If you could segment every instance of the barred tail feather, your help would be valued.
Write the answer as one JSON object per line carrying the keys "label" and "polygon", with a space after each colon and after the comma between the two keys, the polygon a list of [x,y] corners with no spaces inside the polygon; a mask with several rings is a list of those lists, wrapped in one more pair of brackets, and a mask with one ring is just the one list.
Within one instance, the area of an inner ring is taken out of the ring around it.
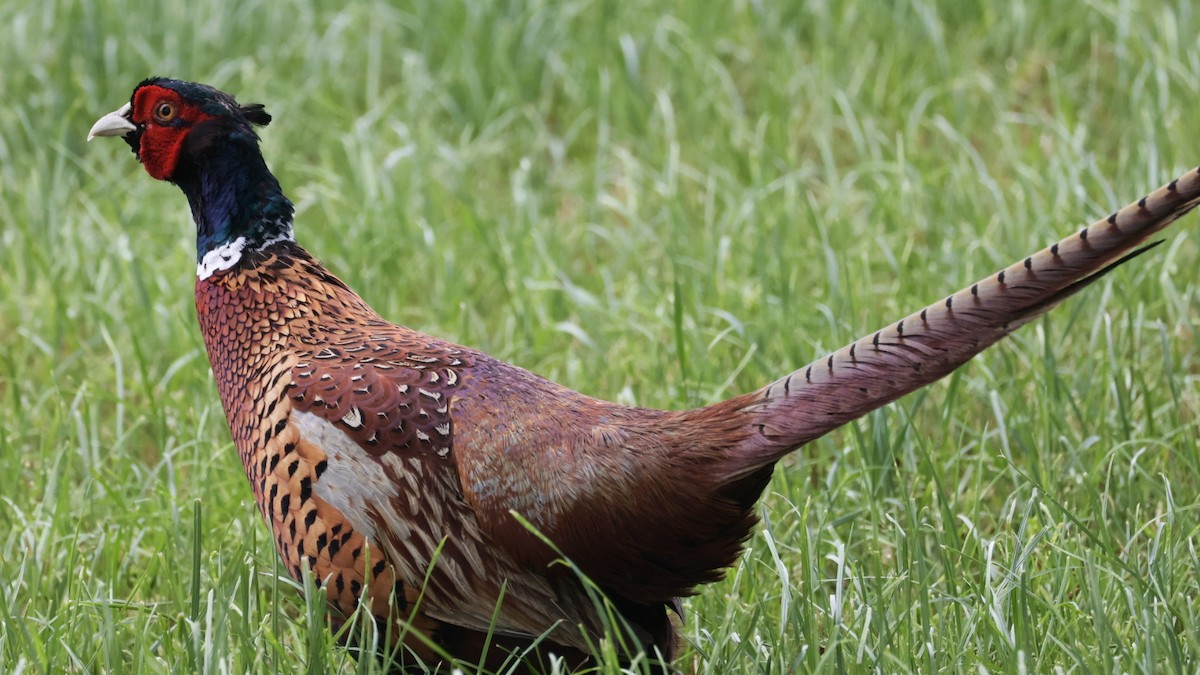
{"label": "barred tail feather", "polygon": [[746,397],[749,409],[758,417],[756,431],[742,446],[743,471],[770,463],[790,451],[897,398],[944,377],[983,350],[1120,265],[1161,242],[1138,248],[1146,239],[1190,211],[1200,200],[1200,169],[1196,169],[1104,219],[948,297],[836,351]]}

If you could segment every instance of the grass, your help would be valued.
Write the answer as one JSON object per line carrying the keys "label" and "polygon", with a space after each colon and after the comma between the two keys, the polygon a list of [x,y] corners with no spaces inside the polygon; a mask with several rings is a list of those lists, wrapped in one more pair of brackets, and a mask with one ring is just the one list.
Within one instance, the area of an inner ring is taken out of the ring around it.
{"label": "grass", "polygon": [[[379,665],[343,651],[280,570],[230,441],[191,308],[195,241],[180,193],[147,177],[120,142],[84,144],[85,130],[150,73],[202,80],[266,105],[277,120],[263,135],[266,157],[299,207],[299,239],[389,319],[484,350],[592,395],[640,405],[685,408],[754,388],[1018,258],[1200,163],[1194,111],[1200,87],[1200,11],[1189,2],[749,2],[329,2],[151,3],[0,0],[0,538],[0,669],[9,672],[370,672]],[[689,600],[683,672],[1196,672],[1200,650],[1200,523],[1198,222],[1194,215],[1168,232],[1168,242],[939,383],[821,439],[782,463],[762,505],[764,523],[729,577]]]}

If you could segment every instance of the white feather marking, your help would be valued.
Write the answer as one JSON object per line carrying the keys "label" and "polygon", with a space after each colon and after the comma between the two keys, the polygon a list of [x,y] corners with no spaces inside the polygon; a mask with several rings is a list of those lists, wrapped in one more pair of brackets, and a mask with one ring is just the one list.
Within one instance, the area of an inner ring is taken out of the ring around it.
{"label": "white feather marking", "polygon": [[[205,253],[197,265],[197,278],[201,280],[207,279],[217,272],[229,269],[238,263],[249,243],[243,235],[234,240],[223,244]],[[282,226],[282,233],[258,244],[252,245],[254,249],[261,250],[281,241],[294,241],[292,225],[290,221],[274,223]]]}
{"label": "white feather marking", "polygon": [[460,549],[467,559],[467,565],[469,569],[484,569],[483,562],[478,549],[473,540],[469,538],[460,538],[458,541],[460,545]]}
{"label": "white feather marking", "polygon": [[207,279],[218,271],[226,270],[234,266],[240,259],[247,242],[246,237],[239,237],[234,240],[223,244],[205,253],[197,266],[197,278],[201,280]]}
{"label": "white feather marking", "polygon": [[[325,419],[306,411],[293,411],[291,418],[299,431],[301,438],[321,448],[327,455],[327,469],[313,485],[313,493],[341,512],[350,522],[353,528],[374,542],[377,532],[375,523],[367,514],[369,505],[374,507],[398,495],[398,491],[382,466],[368,455],[352,438]],[[388,518],[388,527],[398,531],[401,525]]]}
{"label": "white feather marking", "polygon": [[[416,491],[417,487],[411,474],[411,469],[406,467],[402,458],[394,454],[387,453],[380,456],[379,461],[392,471],[392,475],[400,477],[406,484],[407,488],[404,493],[410,495],[410,505],[412,496]],[[389,526],[394,537],[401,539],[407,539],[412,536],[410,522],[406,519],[397,517],[392,509],[388,509]],[[414,509],[412,515],[416,514],[418,510]],[[396,483],[392,482],[393,487],[396,487]]]}
{"label": "white feather marking", "polygon": [[351,407],[349,411],[342,417],[342,422],[353,429],[359,429],[362,425],[362,419],[361,410],[357,407]]}
{"label": "white feather marking", "polygon": [[284,229],[282,233],[265,241],[258,247],[260,250],[282,241],[294,241],[294,235],[291,221],[289,220],[284,225]]}
{"label": "white feather marking", "polygon": [[[320,447],[327,455],[327,468],[313,486],[313,494],[343,514],[355,530],[366,537],[371,544],[382,546],[403,580],[412,584],[422,583],[435,551],[441,543],[441,526],[434,532],[414,526],[413,516],[421,515],[435,525],[453,517],[470,541],[448,541],[462,551],[461,559],[458,550],[440,557],[436,564],[442,571],[434,577],[429,596],[430,607],[452,607],[438,612],[448,617],[459,617],[452,599],[472,592],[465,569],[483,569],[497,562],[494,558],[484,558],[478,546],[479,528],[468,510],[465,515],[447,495],[440,481],[431,480],[428,463],[415,457],[403,457],[389,452],[375,459],[343,430],[328,420],[306,411],[293,411],[291,419],[302,440]],[[510,569],[504,575],[518,579],[524,592],[532,591],[543,597],[553,597],[539,577],[524,578]],[[486,629],[486,620],[475,621],[469,614],[458,620],[471,619],[468,624]],[[536,623],[548,625],[552,620],[542,617]]]}

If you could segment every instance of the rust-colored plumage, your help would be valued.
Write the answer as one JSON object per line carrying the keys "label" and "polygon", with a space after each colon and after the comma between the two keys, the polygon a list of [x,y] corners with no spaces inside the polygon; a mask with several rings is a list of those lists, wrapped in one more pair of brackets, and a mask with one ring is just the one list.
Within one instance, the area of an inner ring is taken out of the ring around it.
{"label": "rust-colored plumage", "polygon": [[[197,312],[230,429],[260,510],[293,577],[309,566],[328,590],[334,622],[343,620],[365,594],[381,627],[404,641],[406,658],[437,661],[437,650],[496,666],[512,651],[524,652],[542,636],[536,661],[553,652],[581,666],[605,624],[577,575],[553,561],[565,554],[608,595],[642,648],[673,658],[678,643],[671,610],[700,584],[717,580],[736,559],[755,522],[754,507],[777,460],[808,441],[951,372],[982,350],[1137,253],[1139,244],[1200,202],[1200,170],[1193,171],[1112,216],[757,391],[700,409],[674,412],[625,407],[585,396],[478,352],[389,323],[296,244],[291,235],[291,207],[261,159],[252,125],[269,122],[266,112],[202,85],[157,79],[139,84],[128,106],[99,120],[92,134],[124,136],[154,176],[176,182],[190,199],[198,228]],[[551,549],[512,514],[519,514],[558,549]]]}

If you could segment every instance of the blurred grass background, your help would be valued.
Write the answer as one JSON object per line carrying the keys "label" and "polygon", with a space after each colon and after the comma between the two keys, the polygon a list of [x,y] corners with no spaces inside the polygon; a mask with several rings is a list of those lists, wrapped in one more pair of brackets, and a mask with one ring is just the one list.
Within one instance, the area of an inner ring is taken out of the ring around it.
{"label": "blurred grass background", "polygon": [[[146,176],[122,143],[83,144],[87,128],[151,74],[202,81],[265,105],[277,120],[263,132],[265,156],[298,207],[297,238],[389,319],[492,353],[591,395],[648,406],[690,407],[753,388],[1037,249],[1200,163],[1194,116],[1200,82],[1200,16],[1195,3],[1121,0],[980,1],[489,1],[180,3],[0,0],[0,669],[9,672],[369,672],[378,666],[335,647],[316,610],[283,582],[231,443],[194,320],[194,233],[183,196]],[[688,603],[686,673],[890,672],[1195,672],[1200,645],[1197,410],[1197,224],[1192,216],[1168,233],[1168,242],[935,386],[816,442],[782,465],[763,505],[766,521],[737,569]]]}

